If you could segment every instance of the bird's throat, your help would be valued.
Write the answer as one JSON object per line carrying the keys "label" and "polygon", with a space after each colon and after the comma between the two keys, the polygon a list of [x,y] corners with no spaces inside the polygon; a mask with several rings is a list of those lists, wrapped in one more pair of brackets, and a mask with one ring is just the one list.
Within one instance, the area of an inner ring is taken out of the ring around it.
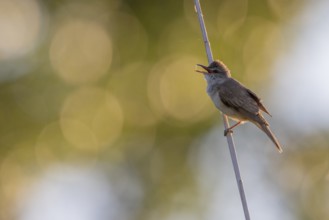
{"label": "bird's throat", "polygon": [[205,74],[205,78],[208,84],[210,84],[219,83],[219,84],[225,81],[228,77],[225,76],[220,74]]}

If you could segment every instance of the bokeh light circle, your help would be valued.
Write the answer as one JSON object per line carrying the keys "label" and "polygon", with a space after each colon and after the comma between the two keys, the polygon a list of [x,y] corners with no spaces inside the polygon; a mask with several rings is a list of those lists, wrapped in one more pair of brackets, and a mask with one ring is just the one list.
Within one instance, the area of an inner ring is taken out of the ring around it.
{"label": "bokeh light circle", "polygon": [[112,58],[112,43],[109,35],[103,26],[96,22],[80,19],[72,19],[64,22],[63,25],[59,26],[52,40],[50,50],[50,58],[52,66],[63,80],[71,84],[82,84],[95,82],[106,73],[110,66]]}
{"label": "bokeh light circle", "polygon": [[0,61],[20,57],[18,56],[24,55],[32,49],[34,48],[39,38],[41,28],[43,19],[39,4],[34,0],[27,0],[23,1],[19,0],[1,0],[0,5]]}
{"label": "bokeh light circle", "polygon": [[213,113],[215,108],[213,107],[206,93],[206,84],[202,75],[195,72],[195,65],[199,62],[195,57],[182,56],[184,57],[165,60],[159,63],[153,68],[149,82],[148,89],[149,96],[155,110],[173,119],[188,122],[196,122],[200,120],[203,120],[208,117]]}
{"label": "bokeh light circle", "polygon": [[137,126],[141,131],[141,128],[148,128],[152,127],[156,124],[158,119],[152,110],[149,103],[147,92],[147,83],[149,75],[148,73],[151,67],[149,63],[143,62],[130,62],[129,64],[125,65],[121,68],[113,70],[116,74],[113,74],[108,82],[108,88],[115,92],[116,97],[120,100],[125,117],[125,123],[128,126]]}
{"label": "bokeh light circle", "polygon": [[61,113],[61,127],[63,134],[68,141],[78,148],[84,149],[87,148],[94,148],[98,149],[110,145],[118,138],[121,133],[123,124],[123,115],[121,106],[115,97],[105,90],[93,87],[82,88],[74,92],[68,96],[63,106]]}
{"label": "bokeh light circle", "polygon": [[[69,152],[76,149],[64,138],[62,133],[60,124],[57,120],[48,124],[42,129],[37,138],[35,146],[35,154],[37,163],[41,167],[48,167],[49,165],[68,160],[67,156],[68,156]],[[74,151],[74,153],[77,157],[77,151]],[[90,151],[86,152],[90,155]]]}

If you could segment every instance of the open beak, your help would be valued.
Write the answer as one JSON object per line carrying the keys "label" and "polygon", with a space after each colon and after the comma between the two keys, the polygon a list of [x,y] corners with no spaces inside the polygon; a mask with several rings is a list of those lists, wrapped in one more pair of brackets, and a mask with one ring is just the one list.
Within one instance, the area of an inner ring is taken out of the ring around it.
{"label": "open beak", "polygon": [[197,64],[197,66],[199,66],[203,68],[203,69],[207,71],[208,72],[197,70],[195,71],[197,72],[201,72],[199,73],[207,74],[211,72],[211,71],[208,67],[201,64]]}

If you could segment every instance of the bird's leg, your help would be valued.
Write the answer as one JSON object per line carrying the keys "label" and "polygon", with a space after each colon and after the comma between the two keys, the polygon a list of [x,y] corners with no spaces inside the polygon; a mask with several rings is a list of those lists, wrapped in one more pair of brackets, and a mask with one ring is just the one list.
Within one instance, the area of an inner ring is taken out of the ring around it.
{"label": "bird's leg", "polygon": [[242,121],[240,121],[238,122],[232,126],[224,130],[224,136],[227,136],[228,133],[233,133],[233,130],[232,129],[236,127],[242,123]]}

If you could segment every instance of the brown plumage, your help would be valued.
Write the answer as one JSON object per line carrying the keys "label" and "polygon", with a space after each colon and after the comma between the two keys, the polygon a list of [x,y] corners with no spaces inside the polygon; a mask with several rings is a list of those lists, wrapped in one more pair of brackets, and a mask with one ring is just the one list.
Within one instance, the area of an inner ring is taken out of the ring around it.
{"label": "brown plumage", "polygon": [[232,119],[239,122],[225,131],[225,135],[235,127],[246,121],[249,121],[253,123],[265,133],[270,138],[277,148],[280,153],[282,152],[282,148],[277,139],[270,129],[269,124],[262,115],[261,110],[271,116],[269,112],[262,103],[260,98],[256,94],[234,79],[230,77],[230,71],[221,61],[213,61],[208,67],[198,64],[198,65],[202,67],[207,71],[197,71],[204,73],[208,84],[207,92],[213,101],[215,105],[219,110]]}

